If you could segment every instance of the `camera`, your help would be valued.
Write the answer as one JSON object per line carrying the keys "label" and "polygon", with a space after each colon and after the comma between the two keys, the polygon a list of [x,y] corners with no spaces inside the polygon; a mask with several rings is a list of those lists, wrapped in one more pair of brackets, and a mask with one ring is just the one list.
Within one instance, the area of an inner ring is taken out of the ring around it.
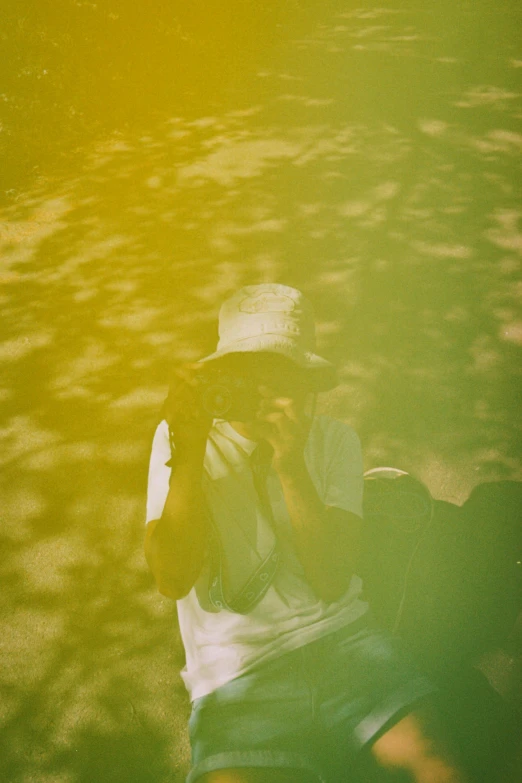
{"label": "camera", "polygon": [[208,368],[196,375],[196,388],[203,408],[213,418],[224,419],[230,421],[249,421],[255,417],[260,401],[260,396],[257,388],[258,381],[251,380],[246,376]]}

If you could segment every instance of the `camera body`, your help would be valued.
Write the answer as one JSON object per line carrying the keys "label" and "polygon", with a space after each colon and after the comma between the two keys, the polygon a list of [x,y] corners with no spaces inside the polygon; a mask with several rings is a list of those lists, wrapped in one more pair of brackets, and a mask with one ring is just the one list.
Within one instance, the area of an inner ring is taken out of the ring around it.
{"label": "camera body", "polygon": [[195,377],[197,392],[203,408],[213,418],[224,419],[228,421],[249,421],[255,417],[260,401],[260,395],[257,387],[259,382],[242,375],[208,367],[199,372]]}

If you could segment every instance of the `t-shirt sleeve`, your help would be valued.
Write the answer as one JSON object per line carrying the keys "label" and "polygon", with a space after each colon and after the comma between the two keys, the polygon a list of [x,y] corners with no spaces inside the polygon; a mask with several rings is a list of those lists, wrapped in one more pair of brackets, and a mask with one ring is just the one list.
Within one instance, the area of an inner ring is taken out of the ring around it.
{"label": "t-shirt sleeve", "polygon": [[153,440],[149,466],[146,511],[146,522],[160,518],[168,495],[171,469],[167,464],[171,458],[171,452],[167,422],[163,420],[156,429]]}
{"label": "t-shirt sleeve", "polygon": [[356,514],[362,517],[363,471],[363,461],[360,441],[355,431],[348,425],[333,419],[326,419],[324,435],[324,466],[323,501],[325,505],[339,508]]}

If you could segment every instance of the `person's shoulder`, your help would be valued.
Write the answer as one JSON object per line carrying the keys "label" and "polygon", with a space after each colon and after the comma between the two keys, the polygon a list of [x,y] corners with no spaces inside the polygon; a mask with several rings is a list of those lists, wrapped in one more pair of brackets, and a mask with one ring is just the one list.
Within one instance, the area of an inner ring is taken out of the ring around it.
{"label": "person's shoulder", "polygon": [[155,426],[154,437],[159,435],[168,437],[169,433],[169,429],[167,421],[163,419]]}
{"label": "person's shoulder", "polygon": [[327,415],[320,414],[314,417],[311,433],[312,437],[322,440],[329,443],[334,443],[342,441],[347,442],[351,442],[355,445],[359,445],[359,438],[355,430],[347,423]]}
{"label": "person's shoulder", "polygon": [[156,426],[153,437],[152,442],[152,446],[153,450],[169,444],[169,428],[166,420],[162,419]]}
{"label": "person's shoulder", "polygon": [[361,515],[359,498],[362,494],[363,460],[361,445],[357,433],[349,424],[326,415],[319,415],[314,422],[310,435],[307,451],[307,463],[312,473],[323,482],[323,501],[330,505],[337,506]]}
{"label": "person's shoulder", "polygon": [[334,461],[341,460],[342,462],[359,463],[361,459],[361,443],[355,430],[347,423],[326,415],[318,415],[314,419],[311,429],[307,446],[307,451],[312,459],[326,465],[331,465]]}

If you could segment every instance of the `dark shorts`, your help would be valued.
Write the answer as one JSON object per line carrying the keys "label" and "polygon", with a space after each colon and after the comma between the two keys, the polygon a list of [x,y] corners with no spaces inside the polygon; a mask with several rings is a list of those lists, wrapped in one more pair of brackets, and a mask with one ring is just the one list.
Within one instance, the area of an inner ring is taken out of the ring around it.
{"label": "dark shorts", "polygon": [[192,751],[192,768],[186,783],[192,783],[203,774],[216,769],[250,767],[289,768],[311,772],[323,783],[337,783],[344,777],[362,748],[434,689],[430,682],[417,672],[409,659],[389,636],[364,621],[358,622],[290,652],[239,677],[194,702],[189,726]]}

